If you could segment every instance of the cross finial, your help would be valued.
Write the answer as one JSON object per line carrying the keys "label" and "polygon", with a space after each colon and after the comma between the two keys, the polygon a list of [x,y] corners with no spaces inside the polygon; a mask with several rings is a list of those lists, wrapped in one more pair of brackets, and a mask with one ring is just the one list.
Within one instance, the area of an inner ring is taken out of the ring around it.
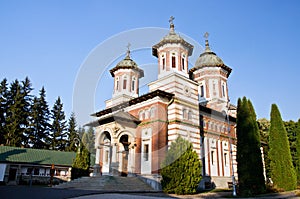
{"label": "cross finial", "polygon": [[130,48],[131,44],[129,42],[126,47],[127,47],[127,51],[130,51]]}
{"label": "cross finial", "polygon": [[174,23],[173,22],[175,18],[176,17],[171,16],[169,20],[170,25]]}
{"label": "cross finial", "polygon": [[130,48],[131,44],[129,42],[126,47],[127,47],[127,57],[130,57]]}
{"label": "cross finial", "polygon": [[204,38],[206,38],[206,41],[208,39],[209,35],[209,34],[210,33],[206,32],[205,31]]}

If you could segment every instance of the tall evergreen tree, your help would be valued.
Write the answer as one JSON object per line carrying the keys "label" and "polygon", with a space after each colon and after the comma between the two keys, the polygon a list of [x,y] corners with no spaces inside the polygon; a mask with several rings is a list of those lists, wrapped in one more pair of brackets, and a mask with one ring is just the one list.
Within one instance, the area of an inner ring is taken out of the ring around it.
{"label": "tall evergreen tree", "polygon": [[82,142],[86,148],[87,148],[90,153],[94,154],[95,152],[95,144],[94,144],[95,142],[94,131],[93,127],[89,127],[86,133],[85,131],[82,137]]}
{"label": "tall evergreen tree", "polygon": [[287,121],[283,122],[287,133],[290,149],[291,154],[292,158],[292,161],[295,168],[296,166],[297,160],[296,149],[297,129],[298,123],[294,121],[290,120],[291,121]]}
{"label": "tall evergreen tree", "polygon": [[68,134],[67,149],[65,150],[70,151],[76,151],[76,139],[74,138],[79,138],[78,133],[76,129],[76,120],[74,112],[72,112],[68,122]]}
{"label": "tall evergreen tree", "polygon": [[11,84],[10,89],[8,94],[7,105],[7,112],[6,119],[5,132],[6,145],[12,146],[16,146],[27,145],[27,138],[23,135],[25,134],[29,124],[29,118],[31,101],[31,97],[30,93],[32,89],[31,84],[28,78],[26,78],[21,85],[17,79]]}
{"label": "tall evergreen tree", "polygon": [[41,149],[45,149],[49,148],[49,143],[48,142],[50,123],[49,125],[50,117],[50,113],[46,99],[46,92],[44,88],[43,86],[39,93],[39,98],[35,97],[33,101],[33,103],[31,111],[31,119],[30,123],[29,134],[30,144],[31,144],[33,148]]}
{"label": "tall evergreen tree", "polygon": [[5,144],[5,136],[6,132],[5,128],[6,124],[7,108],[8,106],[7,107],[8,90],[7,79],[4,78],[1,82],[0,85],[0,145],[3,144]]}
{"label": "tall evergreen tree", "polygon": [[65,115],[63,109],[63,105],[61,101],[60,97],[58,97],[51,111],[51,117],[52,121],[51,130],[51,147],[49,148],[56,150],[64,151],[66,146],[67,135],[66,130],[66,126]]}
{"label": "tall evergreen tree", "polygon": [[161,183],[163,191],[167,193],[184,194],[192,194],[196,193],[196,190],[201,179],[201,163],[197,154],[194,150],[193,152],[192,144],[179,136],[175,141],[171,143],[170,149],[169,149],[163,162],[161,171],[162,179]]}
{"label": "tall evergreen tree", "polygon": [[285,191],[292,190],[296,189],[296,175],[295,170],[292,163],[292,159],[290,151],[287,133],[284,127],[283,122],[281,118],[281,115],[276,104],[272,104],[271,113],[271,121],[269,143],[269,155],[270,163],[271,177],[275,188],[285,190]]}
{"label": "tall evergreen tree", "polygon": [[[256,116],[255,111],[252,104],[250,100],[249,100],[244,96],[242,100],[238,98],[237,121],[237,162],[237,166],[239,185],[239,194],[247,196],[259,194],[265,192],[265,182],[263,172],[263,166],[261,153],[260,146],[260,137],[258,127],[256,120]],[[253,165],[255,165],[255,169],[253,169]]]}

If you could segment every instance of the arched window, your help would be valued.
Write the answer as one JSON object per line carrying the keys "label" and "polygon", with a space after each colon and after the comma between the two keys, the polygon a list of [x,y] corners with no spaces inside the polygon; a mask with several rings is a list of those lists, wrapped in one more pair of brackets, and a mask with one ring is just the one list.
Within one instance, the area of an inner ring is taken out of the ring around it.
{"label": "arched window", "polygon": [[161,58],[161,62],[162,68],[164,71],[166,66],[166,61],[165,54],[162,54]]}
{"label": "arched window", "polygon": [[142,120],[144,119],[144,111],[143,110],[139,112],[139,119]]}
{"label": "arched window", "polygon": [[123,89],[126,90],[127,82],[127,76],[124,76],[123,79]]}
{"label": "arched window", "polygon": [[186,119],[191,120],[192,120],[192,115],[193,115],[192,111],[189,111],[188,114],[188,118]]}
{"label": "arched window", "polygon": [[186,62],[185,64],[186,60],[186,58],[185,54],[182,54],[181,62],[182,68],[182,70],[185,70],[186,65],[185,67]]}
{"label": "arched window", "polygon": [[116,77],[115,91],[118,91],[119,89],[119,77]]}
{"label": "arched window", "polygon": [[132,91],[135,91],[136,77],[132,77],[132,87],[131,85]]}
{"label": "arched window", "polygon": [[171,58],[171,62],[172,66],[171,64],[172,68],[176,68],[176,54],[174,53],[172,53]]}
{"label": "arched window", "polygon": [[155,107],[151,107],[150,112],[150,117],[153,118],[155,117]]}
{"label": "arched window", "polygon": [[188,116],[188,113],[186,109],[183,109],[183,119],[187,119],[188,118],[187,114]]}

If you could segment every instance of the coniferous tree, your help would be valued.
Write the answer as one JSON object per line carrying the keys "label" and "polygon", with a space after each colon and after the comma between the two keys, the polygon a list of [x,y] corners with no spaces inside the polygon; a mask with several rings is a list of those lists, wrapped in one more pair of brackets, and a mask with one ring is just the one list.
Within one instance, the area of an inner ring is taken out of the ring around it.
{"label": "coniferous tree", "polygon": [[81,143],[78,147],[79,147],[79,150],[77,152],[76,157],[72,166],[71,177],[72,179],[76,179],[76,178],[84,176],[88,176],[89,175],[90,159],[90,154],[86,147]]}
{"label": "coniferous tree", "polygon": [[280,112],[279,113],[278,107],[274,104],[272,104],[271,115],[271,122],[269,138],[269,154],[270,164],[271,176],[273,183],[274,187],[278,189],[287,191],[290,190],[295,190],[297,182],[295,170],[292,163],[292,159],[290,151],[287,133],[284,127]]}
{"label": "coniferous tree", "polygon": [[32,148],[42,149],[46,149],[49,148],[50,143],[48,141],[50,124],[49,123],[50,117],[50,113],[46,99],[46,92],[43,86],[39,93],[39,98],[35,97],[33,101],[33,104],[31,110],[30,126],[29,133],[30,143],[32,146]]}
{"label": "coniferous tree", "polygon": [[29,118],[31,101],[31,97],[30,93],[32,89],[31,84],[28,78],[26,78],[21,85],[17,79],[11,84],[10,89],[8,94],[7,107],[6,119],[5,132],[6,145],[13,146],[27,146],[28,139],[24,136],[27,132],[28,127],[29,123]]}
{"label": "coniferous tree", "polygon": [[179,136],[171,145],[161,166],[162,166],[161,172],[162,178],[161,184],[163,191],[167,193],[184,194],[195,194],[199,183],[201,179],[201,163],[197,154],[192,148],[192,144],[186,140],[185,140]]}
{"label": "coniferous tree", "polygon": [[283,122],[287,133],[290,149],[291,154],[292,158],[292,161],[295,168],[296,166],[297,161],[296,148],[296,138],[297,140],[296,135],[297,127],[298,123],[291,120],[289,121],[287,121]]}
{"label": "coniferous tree", "polygon": [[6,124],[7,108],[8,107],[7,104],[8,90],[7,79],[3,79],[0,84],[0,145],[3,144],[5,144],[5,135],[6,133],[5,128]]}
{"label": "coniferous tree", "polygon": [[67,149],[65,150],[70,151],[76,151],[77,147],[76,146],[76,138],[79,138],[78,133],[76,129],[76,120],[74,112],[72,112],[70,118],[69,117],[68,128],[68,134]]}
{"label": "coniferous tree", "polygon": [[[253,107],[251,101],[244,97],[238,100],[237,119],[237,162],[237,166],[239,185],[239,194],[247,196],[259,194],[265,192],[265,184],[262,159],[260,147],[260,138],[258,126],[256,120],[256,115]],[[255,165],[255,169],[253,169],[253,165]]]}
{"label": "coniferous tree", "polygon": [[94,131],[93,127],[89,127],[86,133],[85,131],[84,133],[81,140],[82,140],[82,142],[86,148],[87,148],[89,152],[94,154],[95,153],[95,149],[94,145],[95,141],[94,135]]}
{"label": "coniferous tree", "polygon": [[65,116],[63,109],[63,105],[61,101],[60,97],[58,97],[51,111],[51,115],[52,123],[50,130],[51,128],[51,149],[63,151],[65,150],[67,137],[66,129],[66,125]]}

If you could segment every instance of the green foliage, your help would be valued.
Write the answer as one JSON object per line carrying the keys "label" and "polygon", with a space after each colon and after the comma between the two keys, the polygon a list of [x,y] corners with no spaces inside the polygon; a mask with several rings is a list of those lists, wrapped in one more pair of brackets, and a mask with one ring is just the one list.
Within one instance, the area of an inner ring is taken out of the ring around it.
{"label": "green foliage", "polygon": [[[263,172],[263,164],[261,155],[260,144],[260,136],[258,126],[256,120],[256,116],[255,111],[252,104],[250,100],[245,97],[242,99],[238,99],[237,118],[237,141],[237,167],[239,186],[239,194],[245,196],[249,196],[264,193],[266,189],[264,177]],[[255,165],[255,169],[253,169],[253,165]]]}
{"label": "green foliage", "polygon": [[180,137],[178,137],[171,145],[169,150],[166,155],[165,159],[162,164],[161,175],[162,175],[162,179],[161,183],[163,191],[167,193],[184,194],[195,194],[199,183],[201,179],[201,163],[196,152],[192,148],[192,144]]}
{"label": "green foliage", "polygon": [[7,106],[8,90],[7,79],[3,79],[0,84],[0,145],[3,144],[5,144],[5,136],[6,116],[8,106]]}
{"label": "green foliage", "polygon": [[40,90],[40,94],[39,98],[35,97],[34,96],[33,104],[31,109],[30,126],[28,130],[29,144],[33,147],[31,148],[44,149],[48,149],[49,147],[48,139],[49,135],[49,128],[50,126],[49,121],[50,113],[46,99],[46,92],[44,88],[44,87]]}
{"label": "green foliage", "polygon": [[90,159],[90,154],[86,147],[81,143],[80,145],[80,149],[78,151],[76,155],[76,157],[73,163],[72,168],[71,174],[71,178],[74,179],[84,176],[88,176],[89,175]]}
{"label": "green foliage", "polygon": [[296,161],[296,167],[295,165],[297,176],[297,184],[300,185],[300,121],[299,119],[297,123],[296,136],[296,159],[295,157]]}
{"label": "green foliage", "polygon": [[82,141],[82,142],[88,150],[89,152],[94,154],[95,152],[95,140],[94,131],[93,127],[89,127],[87,131],[88,132],[84,132],[81,139]]}
{"label": "green foliage", "polygon": [[272,103],[271,116],[271,122],[269,140],[269,157],[270,161],[271,177],[275,188],[278,189],[287,191],[290,190],[294,190],[296,187],[296,175],[294,167],[293,167],[289,144],[286,130],[285,130],[283,122],[281,118],[281,115],[276,105]]}
{"label": "green foliage", "polygon": [[51,112],[52,123],[51,130],[52,141],[51,146],[52,149],[64,151],[66,146],[67,139],[66,126],[65,115],[63,109],[63,105],[60,99],[60,97],[59,96],[55,103]]}
{"label": "green foliage", "polygon": [[27,140],[24,135],[26,135],[29,123],[28,119],[30,114],[31,97],[30,93],[32,89],[31,84],[28,78],[20,83],[17,79],[10,85],[10,89],[7,96],[6,107],[5,120],[4,133],[4,137],[6,141],[6,145],[19,147],[23,145],[27,146]]}
{"label": "green foliage", "polygon": [[72,112],[68,122],[68,129],[67,131],[68,135],[68,139],[66,145],[67,145],[66,150],[69,151],[76,151],[76,142],[75,138],[79,138],[76,128],[77,124],[76,126],[76,121],[75,114]]}
{"label": "green foliage", "polygon": [[264,159],[265,166],[266,176],[267,179],[271,178],[270,169],[270,161],[268,156],[269,146],[269,140],[268,142],[269,137],[270,121],[264,118],[260,119],[258,119],[257,122],[259,129],[261,141],[263,149]]}

